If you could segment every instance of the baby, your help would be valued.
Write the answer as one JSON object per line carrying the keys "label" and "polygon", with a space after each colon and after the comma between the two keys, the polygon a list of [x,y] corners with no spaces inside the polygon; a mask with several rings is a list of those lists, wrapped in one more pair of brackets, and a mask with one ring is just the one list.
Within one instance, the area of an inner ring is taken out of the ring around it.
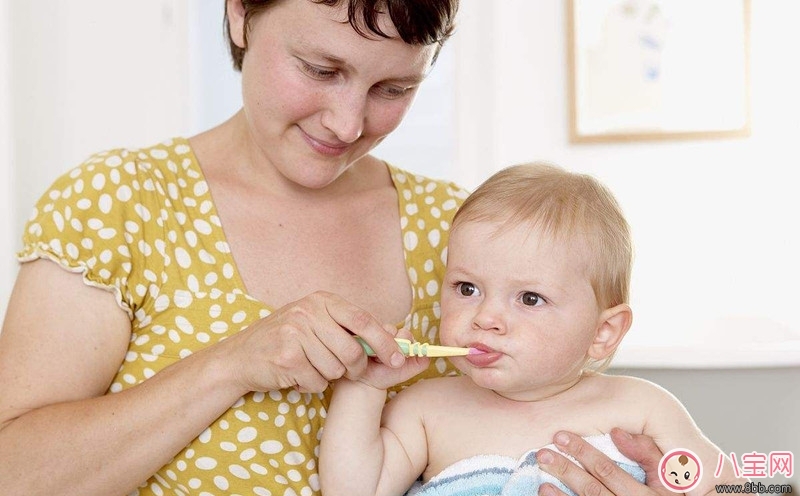
{"label": "baby", "polygon": [[[564,485],[539,469],[534,455],[561,429],[579,433],[641,482],[645,472],[616,449],[608,434],[613,427],[651,436],[664,453],[679,448],[696,453],[703,466],[715,467],[720,451],[700,431],[679,401],[666,390],[642,379],[601,374],[632,324],[632,313],[628,302],[633,250],[629,227],[614,196],[595,179],[541,163],[511,167],[492,176],[467,199],[454,218],[448,249],[448,262],[442,291],[440,340],[444,345],[475,348],[481,352],[451,359],[463,375],[421,381],[401,392],[384,406],[387,387],[407,379],[412,367],[394,370],[377,362],[370,363],[369,374],[360,381],[340,380],[336,383],[321,442],[320,475],[324,494],[399,495],[422,477],[409,494],[440,495],[480,490],[476,494],[537,494],[540,483],[548,482],[573,495]],[[671,481],[691,490],[687,494],[714,494],[714,484],[737,482],[729,462],[718,480],[710,476]]]}

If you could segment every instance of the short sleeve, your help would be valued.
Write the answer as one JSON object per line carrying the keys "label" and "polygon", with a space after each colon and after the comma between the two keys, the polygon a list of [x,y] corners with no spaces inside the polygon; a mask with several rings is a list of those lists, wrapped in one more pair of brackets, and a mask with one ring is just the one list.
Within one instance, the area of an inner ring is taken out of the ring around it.
{"label": "short sleeve", "polygon": [[94,155],[81,165],[58,178],[36,204],[23,232],[23,247],[16,257],[22,262],[45,258],[52,260],[67,270],[82,274],[85,284],[113,291],[119,304],[131,317],[135,311],[138,295],[131,291],[131,270],[137,255],[141,258],[142,250],[140,235],[151,215],[146,204],[142,204],[138,192],[142,187],[134,160],[126,160],[128,154],[123,150],[115,150]]}

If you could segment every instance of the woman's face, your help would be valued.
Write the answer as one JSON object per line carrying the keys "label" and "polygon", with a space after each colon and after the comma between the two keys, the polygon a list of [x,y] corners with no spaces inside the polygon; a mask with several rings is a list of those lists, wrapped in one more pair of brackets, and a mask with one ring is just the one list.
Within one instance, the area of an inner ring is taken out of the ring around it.
{"label": "woman's face", "polygon": [[[347,21],[346,6],[333,8],[317,4],[309,0],[284,0],[251,20],[246,53],[242,68],[243,103],[251,138],[258,150],[277,171],[289,181],[308,188],[322,188],[333,182],[354,162],[365,155],[398,126],[413,101],[417,87],[429,70],[435,47],[409,45],[402,41],[388,18],[382,19],[382,29],[394,37],[367,39],[358,34]],[[243,18],[230,9],[239,2],[228,2],[232,39],[242,47]]]}

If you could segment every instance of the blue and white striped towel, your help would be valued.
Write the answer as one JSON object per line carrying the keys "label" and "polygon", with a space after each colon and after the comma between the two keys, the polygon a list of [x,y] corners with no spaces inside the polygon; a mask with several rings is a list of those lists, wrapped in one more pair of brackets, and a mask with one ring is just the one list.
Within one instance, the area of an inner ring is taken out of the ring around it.
{"label": "blue and white striped towel", "polygon": [[[535,457],[537,449],[527,452],[519,459],[498,455],[480,455],[462,460],[448,467],[424,484],[416,483],[405,495],[407,496],[536,496],[542,483],[547,482],[554,484],[567,494],[572,496],[576,495],[554,477],[540,469]],[[611,458],[614,462],[639,481],[644,483],[645,473],[637,464],[620,453],[608,434],[585,437],[588,442]],[[545,447],[557,451],[553,444]]]}

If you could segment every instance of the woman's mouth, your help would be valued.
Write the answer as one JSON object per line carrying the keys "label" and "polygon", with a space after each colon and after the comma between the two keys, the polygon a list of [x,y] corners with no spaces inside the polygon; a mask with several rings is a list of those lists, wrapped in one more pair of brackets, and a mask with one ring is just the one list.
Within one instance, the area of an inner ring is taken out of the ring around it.
{"label": "woman's mouth", "polygon": [[351,144],[342,142],[332,143],[318,139],[310,135],[301,129],[301,132],[304,139],[314,151],[321,155],[332,157],[337,157],[347,152]]}

